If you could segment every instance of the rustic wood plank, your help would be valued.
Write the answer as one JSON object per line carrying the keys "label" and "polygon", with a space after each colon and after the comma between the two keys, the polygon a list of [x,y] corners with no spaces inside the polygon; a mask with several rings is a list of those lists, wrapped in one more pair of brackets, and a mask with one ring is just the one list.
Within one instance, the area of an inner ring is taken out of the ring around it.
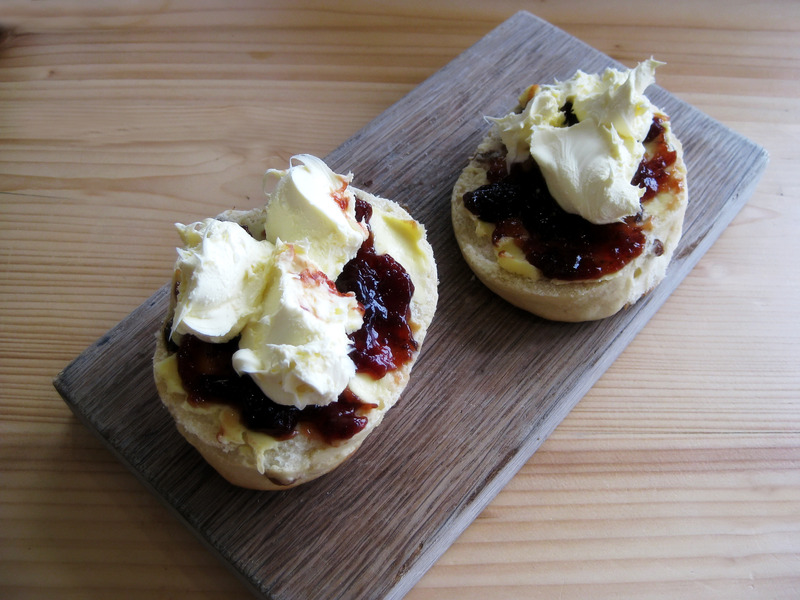
{"label": "rustic wood plank", "polygon": [[[160,291],[67,367],[54,383],[71,408],[172,511],[258,595],[274,599],[402,596],[510,479],[647,322],[746,202],[768,159],[762,149],[659,88],[650,96],[669,113],[684,144],[690,176],[690,201],[684,237],[666,280],[654,293],[627,312],[595,324],[557,324],[535,319],[501,302],[474,281],[459,255],[449,225],[449,190],[486,128],[482,116],[506,113],[520,89],[532,82],[568,77],[577,67],[589,71],[615,64],[611,59],[529,13],[518,13],[410,93],[326,158],[335,169],[355,171],[357,185],[405,204],[427,226],[440,269],[440,307],[405,396],[354,458],[328,477],[294,490],[268,494],[230,488],[179,437],[156,397],[149,368],[153,336],[165,308],[165,288]],[[339,552],[344,538],[357,560],[343,561]]]}

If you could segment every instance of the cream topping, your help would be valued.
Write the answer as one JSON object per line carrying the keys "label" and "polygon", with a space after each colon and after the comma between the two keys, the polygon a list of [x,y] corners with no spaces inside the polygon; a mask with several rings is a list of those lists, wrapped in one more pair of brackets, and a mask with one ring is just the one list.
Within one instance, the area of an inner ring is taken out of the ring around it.
{"label": "cream topping", "polygon": [[[508,151],[509,163],[520,162],[532,157],[541,169],[550,193],[565,211],[579,215],[596,224],[611,223],[637,213],[643,189],[630,184],[645,152],[643,142],[649,130],[655,108],[644,95],[644,91],[655,81],[655,69],[663,63],[650,59],[627,71],[608,69],[603,74],[589,74],[579,71],[570,79],[549,85],[538,86],[522,96],[527,101],[521,113],[512,113],[499,119],[491,119]],[[572,110],[579,122],[568,127],[562,108],[568,103],[572,103]]]}
{"label": "cream topping", "polygon": [[363,310],[352,293],[342,294],[337,291],[332,281],[304,256],[304,249],[278,241],[274,265],[274,278],[267,290],[258,319],[250,321],[243,330],[238,350],[233,354],[233,367],[240,374],[249,374],[269,398],[277,403],[303,408],[309,405],[325,405],[335,401],[355,373],[355,365],[349,357],[351,342],[347,334],[360,329],[363,318]]}
{"label": "cream topping", "polygon": [[272,267],[274,248],[270,242],[255,240],[237,223],[206,219],[189,225],[175,224],[184,246],[178,250],[177,268],[179,284],[177,304],[175,308],[171,335],[176,338],[184,334],[192,334],[205,341],[214,343],[225,342],[238,335],[250,318],[258,313]]}
{"label": "cream topping", "polygon": [[367,228],[355,219],[355,198],[349,186],[352,176],[337,175],[319,158],[309,155],[293,156],[289,170],[268,170],[265,176],[265,185],[274,184],[266,209],[265,234],[269,242],[276,243],[279,239],[305,247],[308,258],[330,278],[335,279],[348,261],[352,259],[368,236]]}
{"label": "cream topping", "polygon": [[[293,156],[289,170],[269,170],[264,179],[272,186],[265,209],[245,212],[235,211],[188,225],[176,225],[185,247],[179,249],[176,265],[179,281],[172,335],[176,343],[186,333],[210,342],[224,342],[241,335],[232,363],[238,373],[249,375],[269,398],[281,404],[302,408],[311,405],[325,405],[335,401],[348,384],[360,386],[350,354],[352,345],[348,335],[362,327],[363,309],[352,293],[340,294],[333,283],[370,234],[365,224],[355,221],[355,197],[349,186],[352,177],[335,174],[318,158],[308,155]],[[425,229],[415,221],[391,215],[373,205],[372,224],[376,252],[391,254],[409,273],[413,281],[422,279],[431,267],[419,245]],[[266,237],[260,242],[249,234]]]}
{"label": "cream topping", "polygon": [[176,225],[185,247],[179,249],[176,265],[179,283],[172,335],[177,342],[183,334],[191,334],[211,343],[223,342],[242,335],[232,363],[239,374],[248,373],[270,399],[278,403],[298,407],[329,404],[337,399],[355,373],[348,334],[360,328],[364,313],[353,294],[341,295],[332,283],[346,263],[353,258],[368,235],[366,227],[355,220],[355,199],[349,187],[350,177],[334,174],[321,159],[308,155],[293,156],[289,170],[269,170],[265,178],[275,184],[265,210],[255,212],[261,223],[247,223],[248,228],[264,234],[266,240],[256,240],[238,222],[211,218],[189,225]]}

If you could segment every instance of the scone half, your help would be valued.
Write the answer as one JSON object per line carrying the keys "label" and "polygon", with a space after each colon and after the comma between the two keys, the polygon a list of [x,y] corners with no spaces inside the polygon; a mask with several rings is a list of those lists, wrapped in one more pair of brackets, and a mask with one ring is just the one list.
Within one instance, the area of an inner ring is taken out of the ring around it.
{"label": "scone half", "polygon": [[[376,251],[396,246],[398,238],[404,238],[406,244],[391,253],[392,257],[405,268],[412,280],[414,289],[408,309],[408,323],[414,343],[409,360],[379,377],[358,371],[347,387],[348,391],[357,401],[341,410],[345,420],[354,419],[360,424],[355,435],[331,437],[321,434],[320,417],[308,421],[301,415],[290,436],[278,436],[249,428],[244,421],[241,407],[236,403],[195,401],[191,398],[182,381],[179,349],[170,338],[171,323],[176,303],[176,294],[172,294],[170,306],[162,329],[157,336],[153,365],[155,381],[161,399],[174,419],[179,431],[221,475],[234,485],[259,490],[277,490],[290,488],[312,480],[333,470],[354,453],[366,438],[381,422],[387,411],[397,402],[406,386],[436,308],[438,279],[432,249],[425,236],[424,227],[415,221],[407,211],[394,202],[351,187],[355,197],[372,208],[370,223]],[[216,218],[241,224],[255,237],[263,235],[263,208],[250,211],[227,211]],[[412,245],[415,250],[407,252],[402,249]]]}

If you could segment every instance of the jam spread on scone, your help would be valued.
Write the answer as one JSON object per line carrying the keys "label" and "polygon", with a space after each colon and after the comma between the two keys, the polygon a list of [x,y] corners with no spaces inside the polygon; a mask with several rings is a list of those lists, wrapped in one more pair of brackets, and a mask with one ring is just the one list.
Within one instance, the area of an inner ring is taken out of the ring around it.
{"label": "jam spread on scone", "polygon": [[669,120],[664,115],[654,115],[653,123],[644,142],[646,152],[632,181],[633,185],[646,189],[641,200],[644,202],[653,198],[660,192],[666,192],[677,193],[683,184],[682,178],[677,177],[676,173],[671,168],[677,160],[677,151],[669,146],[665,139],[665,123]]}
{"label": "jam spread on scone", "polygon": [[[509,237],[519,246],[528,262],[539,269],[545,277],[566,281],[575,281],[596,279],[617,271],[641,254],[645,246],[644,230],[649,226],[641,211],[618,222],[595,224],[578,215],[566,212],[554,199],[537,164],[530,159],[507,166],[505,153],[501,151],[475,157],[477,161],[483,164],[487,172],[487,184],[464,194],[464,206],[482,221],[493,224],[492,241],[496,247]],[[676,152],[669,147],[664,138],[666,116],[656,114],[644,143],[645,153],[631,184],[645,189],[640,202],[646,203],[662,191],[673,191],[682,183],[670,168],[676,160]],[[570,126],[578,122],[568,105],[562,108]]]}
{"label": "jam spread on scone", "polygon": [[[355,258],[346,264],[336,281],[336,287],[341,293],[353,292],[364,309],[364,324],[360,329],[350,334],[354,347],[350,355],[356,366],[356,373],[369,373],[372,377],[379,378],[409,362],[419,346],[413,336],[410,325],[410,304],[414,291],[414,285],[405,269],[390,254],[377,254],[374,244],[374,237],[370,230],[370,236],[362,245]],[[369,203],[356,199],[356,218],[369,226],[372,210]]]}
{"label": "jam spread on scone", "polygon": [[646,252],[658,255],[663,242],[645,234],[653,228],[646,204],[663,191],[676,196],[683,184],[683,174],[674,168],[678,154],[666,139],[670,120],[653,106],[642,92],[652,83],[658,62],[651,59],[626,72],[610,69],[596,76],[579,71],[568,81],[530,86],[520,97],[518,110],[495,120],[496,144],[473,157],[473,169],[485,171],[486,183],[463,194],[463,206],[479,220],[476,230],[492,244],[500,266],[517,273],[564,282],[593,281],[612,275]]}

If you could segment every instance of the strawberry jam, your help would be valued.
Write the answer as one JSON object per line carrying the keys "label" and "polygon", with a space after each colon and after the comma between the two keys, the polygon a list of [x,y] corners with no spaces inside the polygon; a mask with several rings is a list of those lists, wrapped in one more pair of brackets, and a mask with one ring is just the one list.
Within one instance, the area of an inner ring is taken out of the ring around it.
{"label": "strawberry jam", "polygon": [[[279,439],[290,439],[303,424],[330,444],[349,439],[363,429],[368,423],[366,413],[377,405],[363,402],[347,387],[336,401],[326,406],[311,406],[301,409],[272,402],[249,376],[238,376],[232,365],[232,357],[238,348],[238,337],[226,343],[209,343],[185,334],[177,347],[169,341],[170,348],[177,353],[178,371],[191,403],[218,403],[234,406],[240,410],[243,424],[249,429],[265,433]],[[409,362],[418,345],[412,336],[409,324],[410,302],[414,287],[406,271],[391,256],[376,254],[371,232],[357,254],[348,264],[334,284],[341,293],[354,292],[365,311],[362,328],[350,335],[353,342],[351,356],[357,371],[377,378]],[[357,220],[369,223],[372,208],[368,203],[357,200]],[[164,329],[167,336],[171,330],[169,326]]]}
{"label": "strawberry jam", "polygon": [[[541,171],[533,160],[514,164],[509,168],[499,168],[500,161],[505,167],[505,158],[492,153],[475,157],[485,166],[489,183],[465,194],[463,200],[466,208],[483,221],[495,224],[491,240],[496,246],[504,238],[511,238],[523,252],[527,261],[539,269],[546,278],[568,281],[594,280],[619,270],[643,252],[645,245],[644,220],[641,212],[616,223],[598,225],[563,210],[551,195]],[[656,116],[645,141],[646,153],[631,184],[645,188],[644,202],[675,185],[670,169],[678,155],[668,147],[664,137],[664,117]],[[577,122],[568,106],[563,109],[569,126]]]}

